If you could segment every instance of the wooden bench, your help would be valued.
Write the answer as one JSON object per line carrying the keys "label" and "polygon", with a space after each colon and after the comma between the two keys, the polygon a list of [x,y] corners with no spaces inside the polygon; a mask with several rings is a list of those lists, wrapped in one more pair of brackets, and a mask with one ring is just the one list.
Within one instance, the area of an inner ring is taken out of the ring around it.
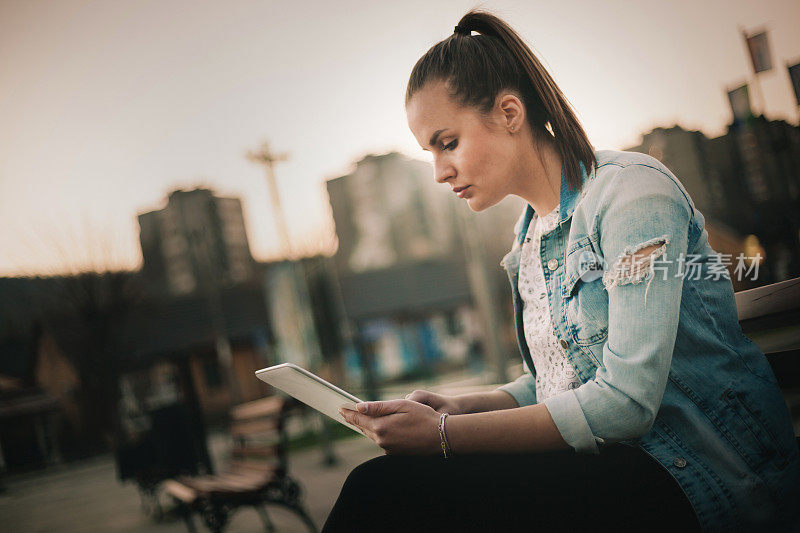
{"label": "wooden bench", "polygon": [[179,477],[164,482],[164,491],[175,500],[190,532],[195,531],[193,515],[199,514],[208,528],[214,532],[222,532],[233,513],[241,507],[253,507],[258,513],[267,531],[274,531],[274,526],[266,510],[265,504],[282,506],[296,514],[301,524],[310,531],[316,531],[316,527],[301,502],[301,487],[288,474],[285,422],[288,413],[298,405],[293,400],[274,396],[236,406],[231,412],[231,423],[230,432],[233,439],[232,457],[225,469],[216,475]]}
{"label": "wooden bench", "polygon": [[[744,333],[761,348],[771,366],[792,415],[793,422],[800,418],[800,364],[800,277],[737,293],[735,293],[740,324]],[[795,433],[798,434],[798,424],[795,422]],[[800,436],[797,441],[800,448]]]}

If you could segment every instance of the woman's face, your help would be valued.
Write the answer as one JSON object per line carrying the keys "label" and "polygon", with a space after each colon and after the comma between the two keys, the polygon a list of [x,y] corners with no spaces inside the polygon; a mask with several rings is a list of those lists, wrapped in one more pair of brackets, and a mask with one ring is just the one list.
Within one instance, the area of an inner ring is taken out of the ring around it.
{"label": "woman's face", "polygon": [[519,131],[519,125],[515,123],[525,119],[518,117],[509,117],[508,113],[496,105],[487,117],[482,116],[474,108],[463,107],[451,99],[443,82],[433,82],[427,84],[414,95],[406,107],[408,124],[415,138],[422,148],[432,153],[434,162],[434,179],[440,183],[447,183],[458,196],[465,199],[472,210],[478,212],[497,204],[507,195],[512,193],[515,167],[517,144],[508,131],[514,127]]}

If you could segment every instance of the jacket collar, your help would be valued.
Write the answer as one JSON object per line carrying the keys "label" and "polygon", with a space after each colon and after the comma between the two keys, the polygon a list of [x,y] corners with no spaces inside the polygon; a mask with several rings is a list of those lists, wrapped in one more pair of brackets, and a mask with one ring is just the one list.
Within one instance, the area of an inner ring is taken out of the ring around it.
{"label": "jacket collar", "polygon": [[[593,167],[591,175],[588,174],[582,161],[579,164],[581,171],[581,187],[577,190],[570,190],[565,178],[563,162],[561,166],[560,214],[559,225],[571,217],[580,198],[585,194],[586,188],[586,183],[592,179],[597,171]],[[530,204],[526,204],[525,209],[515,225],[516,242],[522,244],[533,216],[534,211]]]}

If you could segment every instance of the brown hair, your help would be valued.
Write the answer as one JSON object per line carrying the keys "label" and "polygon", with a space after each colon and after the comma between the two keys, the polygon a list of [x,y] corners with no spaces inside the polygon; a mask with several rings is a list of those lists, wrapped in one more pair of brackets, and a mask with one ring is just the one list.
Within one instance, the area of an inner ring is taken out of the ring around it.
{"label": "brown hair", "polygon": [[444,81],[454,98],[463,105],[473,107],[483,114],[491,110],[499,93],[504,90],[516,92],[524,104],[532,131],[537,139],[548,138],[554,143],[563,163],[566,180],[571,190],[579,189],[582,182],[579,163],[583,163],[588,173],[596,163],[593,147],[569,103],[553,79],[522,39],[510,26],[496,16],[482,10],[471,10],[458,21],[458,31],[431,47],[417,62],[411,72],[405,99],[406,106],[414,94],[428,83],[434,81]]}

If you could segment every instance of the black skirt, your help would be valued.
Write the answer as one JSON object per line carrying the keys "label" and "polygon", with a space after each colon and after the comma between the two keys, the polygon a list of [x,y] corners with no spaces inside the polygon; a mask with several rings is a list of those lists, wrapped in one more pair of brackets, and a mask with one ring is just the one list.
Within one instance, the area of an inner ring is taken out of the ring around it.
{"label": "black skirt", "polygon": [[532,454],[479,454],[450,457],[388,455],[375,458],[356,467],[348,477],[324,527],[323,532],[520,531],[675,531],[682,533],[701,530],[690,503],[674,478],[653,458],[637,447],[616,444],[602,448],[599,455],[578,454],[573,450],[543,452]]}

